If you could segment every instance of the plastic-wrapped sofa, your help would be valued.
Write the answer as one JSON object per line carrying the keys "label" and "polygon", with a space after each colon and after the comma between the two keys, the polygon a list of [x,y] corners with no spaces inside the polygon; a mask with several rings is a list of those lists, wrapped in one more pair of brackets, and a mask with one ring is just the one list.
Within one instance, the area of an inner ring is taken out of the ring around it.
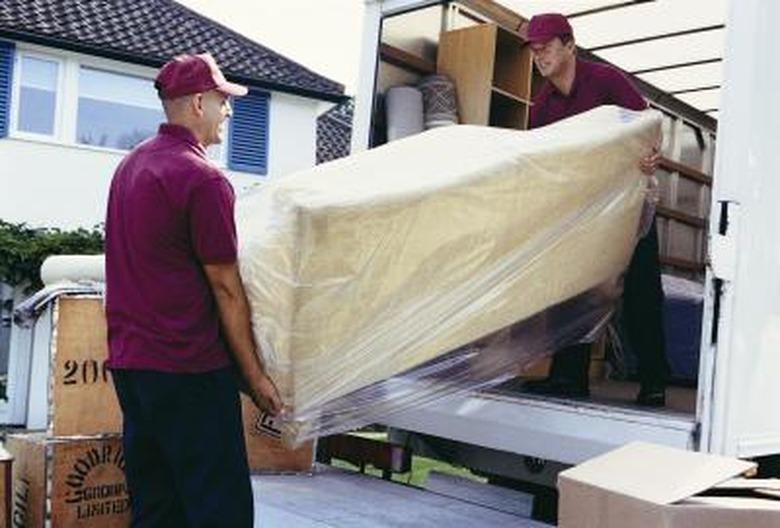
{"label": "plastic-wrapped sofa", "polygon": [[[613,107],[604,107],[530,132],[463,125],[439,128],[304,171],[274,179],[238,201],[239,261],[252,311],[254,332],[266,365],[290,410],[284,428],[291,442],[339,427],[339,416],[354,418],[378,399],[392,408],[397,399],[391,381],[400,375],[430,365],[451,352],[572,299],[585,298],[584,311],[610,307],[634,247],[646,186],[637,161],[658,138],[661,117],[655,111],[633,112]],[[413,404],[442,394],[436,382],[418,385]],[[566,340],[562,330],[546,325],[547,342]],[[511,359],[505,354],[491,366],[495,373],[505,371]],[[365,391],[381,382],[381,390]]]}

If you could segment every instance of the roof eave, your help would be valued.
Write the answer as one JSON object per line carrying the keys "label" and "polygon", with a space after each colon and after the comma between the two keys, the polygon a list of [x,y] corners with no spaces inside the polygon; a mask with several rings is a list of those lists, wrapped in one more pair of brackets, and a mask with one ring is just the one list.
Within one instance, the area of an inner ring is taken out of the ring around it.
{"label": "roof eave", "polygon": [[[165,59],[158,57],[130,53],[106,48],[86,43],[23,31],[0,28],[0,38],[13,40],[61,49],[144,66],[158,68],[164,64]],[[281,84],[251,77],[236,75],[227,70],[225,75],[233,81],[255,87],[323,101],[340,103],[350,98],[342,93],[325,92]]]}

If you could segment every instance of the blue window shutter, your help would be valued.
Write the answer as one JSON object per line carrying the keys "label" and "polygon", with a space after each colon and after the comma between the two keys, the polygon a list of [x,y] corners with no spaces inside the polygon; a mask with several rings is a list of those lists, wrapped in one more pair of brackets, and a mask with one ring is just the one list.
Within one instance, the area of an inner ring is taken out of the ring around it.
{"label": "blue window shutter", "polygon": [[269,118],[270,93],[251,91],[247,96],[237,97],[233,100],[233,115],[229,126],[228,165],[230,169],[264,175],[268,172]]}
{"label": "blue window shutter", "polygon": [[8,136],[9,127],[11,104],[12,74],[13,68],[14,44],[6,41],[0,41],[0,138]]}

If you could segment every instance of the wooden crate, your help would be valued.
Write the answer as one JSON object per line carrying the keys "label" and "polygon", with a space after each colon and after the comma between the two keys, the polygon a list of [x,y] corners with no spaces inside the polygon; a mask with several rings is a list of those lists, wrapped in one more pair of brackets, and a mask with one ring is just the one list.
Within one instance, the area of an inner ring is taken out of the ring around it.
{"label": "wooden crate", "polygon": [[118,436],[87,439],[51,439],[42,433],[10,434],[5,445],[14,458],[13,471],[13,528],[42,528],[47,525],[53,528],[126,528],[130,521],[130,507],[124,473],[124,461],[121,440]]}
{"label": "wooden crate", "polygon": [[106,321],[101,297],[60,297],[57,302],[55,322],[55,335],[52,341],[50,420],[49,428],[52,436],[95,435],[109,433],[120,433],[122,429],[122,418],[112,379],[106,365],[108,355]]}
{"label": "wooden crate", "polygon": [[12,472],[12,465],[13,457],[0,445],[0,527],[7,527],[11,525]]}
{"label": "wooden crate", "polygon": [[308,441],[296,449],[292,449],[285,446],[265,420],[264,416],[247,396],[242,395],[242,410],[245,440],[250,471],[257,473],[287,473],[310,472],[314,463],[315,449],[315,441]]}

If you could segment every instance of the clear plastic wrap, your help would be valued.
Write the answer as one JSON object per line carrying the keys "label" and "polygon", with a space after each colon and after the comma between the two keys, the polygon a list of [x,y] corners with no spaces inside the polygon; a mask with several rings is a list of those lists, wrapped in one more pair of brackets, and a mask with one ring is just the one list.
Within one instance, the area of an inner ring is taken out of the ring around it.
{"label": "clear plastic wrap", "polygon": [[634,249],[647,182],[639,170],[638,160],[657,142],[661,115],[652,111],[637,113],[613,107],[603,107],[530,133],[469,125],[437,129],[275,180],[239,200],[237,207],[241,272],[252,310],[253,327],[266,367],[279,388],[288,411],[280,421],[283,436],[290,443],[353,427],[457,391],[475,389],[516,375],[518,367],[565,344],[585,339],[606,320],[620,291],[620,279]]}

